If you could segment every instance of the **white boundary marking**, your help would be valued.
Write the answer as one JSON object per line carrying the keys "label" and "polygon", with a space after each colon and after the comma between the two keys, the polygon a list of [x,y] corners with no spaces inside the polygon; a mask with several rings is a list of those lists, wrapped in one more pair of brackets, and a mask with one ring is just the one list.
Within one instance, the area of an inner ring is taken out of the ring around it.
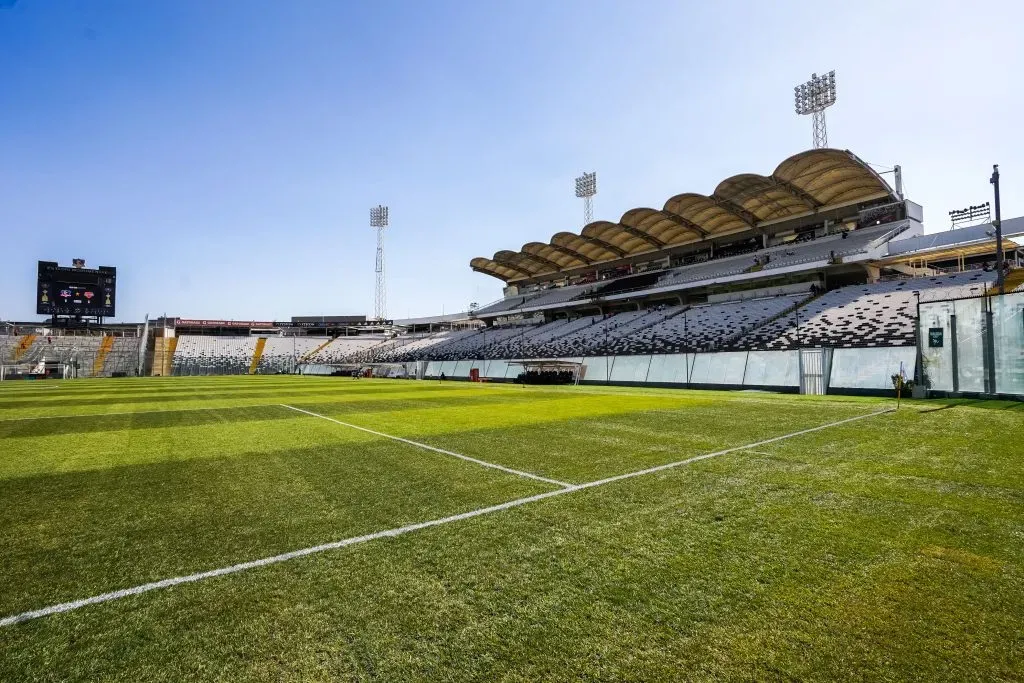
{"label": "white boundary marking", "polygon": [[447,455],[485,467],[496,469],[504,472],[558,486],[562,488],[574,488],[573,484],[547,478],[531,473],[510,468],[471,457],[404,438],[384,433],[328,417],[324,415],[285,404],[278,404],[282,407],[353,429],[381,437],[393,440],[423,449]]}
{"label": "white boundary marking", "polygon": [[837,421],[749,444],[700,455],[671,463],[555,490],[503,503],[445,517],[340,540],[216,569],[161,580],[125,589],[118,590],[0,618],[0,628],[35,619],[179,585],[232,574],[383,538],[395,537],[419,530],[464,520],[521,506],[537,501],[671,469],[734,452],[750,449],[852,422],[894,412],[891,408]]}

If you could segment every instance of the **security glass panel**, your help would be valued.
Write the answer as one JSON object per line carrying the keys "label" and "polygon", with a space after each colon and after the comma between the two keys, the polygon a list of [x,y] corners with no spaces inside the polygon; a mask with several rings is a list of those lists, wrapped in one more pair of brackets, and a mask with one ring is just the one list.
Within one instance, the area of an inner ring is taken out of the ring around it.
{"label": "security glass panel", "polygon": [[731,384],[738,385],[742,384],[747,352],[725,352],[719,353],[697,354],[694,361],[691,382],[707,384]]}
{"label": "security glass panel", "polygon": [[992,298],[996,387],[996,391],[1000,393],[1024,395],[1024,293],[1013,293]]}
{"label": "security glass panel", "polygon": [[927,380],[926,385],[932,390],[954,391],[951,317],[954,313],[953,303],[948,301],[940,301],[920,304],[919,337],[922,341],[921,355],[923,364],[923,372]]}
{"label": "security glass panel", "polygon": [[907,347],[844,349],[834,349],[832,361],[830,387],[842,388],[893,390],[891,376],[898,373],[902,362],[905,374],[909,377],[914,377],[916,350],[912,345]]}
{"label": "security glass panel", "polygon": [[613,382],[645,382],[647,379],[648,372],[651,361],[651,356],[647,355],[643,356],[616,356],[613,361],[611,378]]}
{"label": "security glass panel", "polygon": [[[491,378],[505,378],[509,371],[509,364],[507,360],[492,360],[487,366],[485,370],[482,374],[486,377]],[[519,371],[521,371],[522,366],[515,366],[515,371],[513,376],[517,376]]]}
{"label": "security glass panel", "polygon": [[605,382],[609,379],[613,357],[587,357],[582,360],[585,367],[585,373],[582,379],[591,382]]}
{"label": "security glass panel", "polygon": [[752,351],[748,353],[746,369],[743,384],[747,386],[760,387],[797,387],[799,382],[799,366],[798,351]]}
{"label": "security glass panel", "polygon": [[688,363],[693,359],[693,354],[664,354],[652,356],[647,378],[647,383],[665,383],[686,384],[688,375]]}
{"label": "security glass panel", "polygon": [[984,339],[985,331],[984,308],[985,299],[978,298],[953,301],[956,317],[956,330],[959,390],[969,392],[985,392],[985,366]]}

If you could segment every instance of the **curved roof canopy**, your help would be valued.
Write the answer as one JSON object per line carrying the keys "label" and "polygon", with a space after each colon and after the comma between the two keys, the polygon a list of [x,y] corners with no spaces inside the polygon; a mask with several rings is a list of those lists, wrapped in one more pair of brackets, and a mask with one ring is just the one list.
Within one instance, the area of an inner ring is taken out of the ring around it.
{"label": "curved roof canopy", "polygon": [[834,207],[886,197],[896,199],[890,186],[864,162],[849,151],[830,149],[814,149],[797,154],[783,161],[771,175],[739,174],[723,180],[710,196],[685,192],[669,198],[661,209],[639,208],[628,210],[617,222],[596,221],[585,226],[580,233],[559,232],[547,243],[529,242],[519,252],[499,251],[492,258],[478,257],[470,261],[471,268],[509,282],[537,277],[687,244],[718,236],[747,231],[758,231],[766,224],[813,214]]}

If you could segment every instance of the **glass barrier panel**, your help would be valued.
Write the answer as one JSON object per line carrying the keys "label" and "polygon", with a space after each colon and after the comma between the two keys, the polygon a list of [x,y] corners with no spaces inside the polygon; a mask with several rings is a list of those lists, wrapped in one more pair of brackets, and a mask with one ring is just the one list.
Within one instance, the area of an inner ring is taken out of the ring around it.
{"label": "glass barrier panel", "polygon": [[688,375],[688,362],[694,357],[690,354],[660,354],[652,356],[646,382],[652,383],[665,383],[686,384]]}
{"label": "glass barrier panel", "polygon": [[984,392],[986,388],[985,383],[985,315],[984,310],[985,298],[955,300],[953,304],[956,317],[957,364],[959,379],[959,391],[972,392]]}
{"label": "glass barrier panel", "polygon": [[[496,359],[490,361],[485,369],[481,374],[490,378],[505,378],[509,372],[509,364],[508,360],[500,360]],[[521,366],[514,366],[515,372],[511,375],[515,378],[521,370]]]}
{"label": "glass barrier panel", "polygon": [[791,351],[752,351],[748,353],[746,369],[743,382],[744,386],[781,387],[799,387],[799,361],[798,350]]}
{"label": "glass barrier panel", "polygon": [[926,381],[925,385],[930,389],[942,391],[954,391],[951,317],[954,312],[953,303],[948,301],[920,303],[919,336],[921,347],[922,368]]}
{"label": "glass barrier panel", "polygon": [[742,385],[745,367],[747,352],[724,352],[720,353],[712,353],[696,354],[691,375],[691,383]]}
{"label": "glass barrier panel", "polygon": [[1000,393],[1024,395],[1024,292],[1016,292],[992,298],[996,391]]}
{"label": "glass barrier panel", "polygon": [[583,363],[586,369],[580,379],[592,382],[604,382],[608,381],[612,357],[587,357],[583,359]]}
{"label": "glass barrier panel", "polygon": [[611,372],[611,380],[614,382],[646,382],[652,356],[646,355],[643,356],[617,356],[614,358]]}
{"label": "glass barrier panel", "polygon": [[835,349],[833,353],[829,386],[837,388],[860,389],[893,390],[891,376],[898,373],[902,362],[904,371],[908,377],[913,378],[916,358],[916,348],[912,346],[904,347]]}

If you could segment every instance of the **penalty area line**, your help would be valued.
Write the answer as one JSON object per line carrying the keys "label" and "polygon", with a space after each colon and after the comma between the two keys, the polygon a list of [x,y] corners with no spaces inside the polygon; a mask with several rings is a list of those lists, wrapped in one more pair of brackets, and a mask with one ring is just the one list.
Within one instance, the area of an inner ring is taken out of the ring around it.
{"label": "penalty area line", "polygon": [[700,455],[671,463],[555,490],[445,517],[322,544],[216,569],[161,580],[25,612],[0,619],[0,628],[32,620],[149,592],[236,573],[380,539],[400,536],[408,533],[519,507],[538,501],[633,478],[644,476],[727,454],[751,449],[837,426],[894,412],[891,408],[837,421],[749,444]]}
{"label": "penalty area line", "polygon": [[342,421],[320,414],[285,404],[278,404],[282,407],[347,427],[423,449],[450,456],[482,466],[495,469],[518,476],[527,478],[568,489],[573,488],[572,484],[544,477],[528,472],[518,470],[425,444],[401,437],[395,436]]}

